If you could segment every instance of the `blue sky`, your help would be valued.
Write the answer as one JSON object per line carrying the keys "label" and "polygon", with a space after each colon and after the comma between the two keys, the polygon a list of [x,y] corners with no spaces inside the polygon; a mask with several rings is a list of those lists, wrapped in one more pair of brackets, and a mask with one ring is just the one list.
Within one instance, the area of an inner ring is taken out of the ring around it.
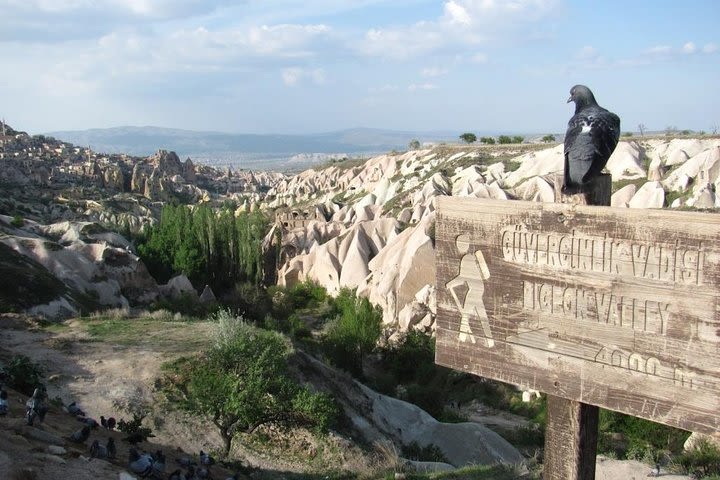
{"label": "blue sky", "polygon": [[313,133],[361,126],[416,131],[472,131],[480,133],[562,133],[573,108],[565,103],[571,86],[580,82],[592,88],[600,104],[621,115],[624,130],[635,130],[640,122],[653,131],[672,126],[710,132],[720,121],[720,1],[707,1],[415,0],[0,0],[0,113],[11,126],[32,132],[132,125],[255,133]]}

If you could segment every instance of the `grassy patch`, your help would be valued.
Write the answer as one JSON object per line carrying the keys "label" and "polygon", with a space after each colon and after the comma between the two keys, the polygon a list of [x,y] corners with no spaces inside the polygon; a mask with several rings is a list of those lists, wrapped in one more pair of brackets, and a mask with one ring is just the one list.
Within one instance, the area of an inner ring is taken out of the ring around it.
{"label": "grassy patch", "polygon": [[[409,474],[406,478],[410,480],[508,480],[516,480],[522,478],[529,479],[538,477],[531,475],[524,475],[516,468],[511,466],[495,465],[481,465],[477,466],[470,466],[448,472],[443,472],[423,474]],[[387,480],[395,477],[390,475],[385,477]]]}
{"label": "grassy patch", "polygon": [[617,181],[612,183],[612,193],[615,193],[627,185],[634,184],[638,189],[647,182],[647,178],[640,178],[638,179],[626,179]]}
{"label": "grassy patch", "polygon": [[208,333],[210,322],[188,318],[155,312],[138,318],[92,317],[83,317],[79,319],[82,328],[93,340],[118,345],[128,346],[147,345],[168,351],[191,351],[201,348],[209,343]]}

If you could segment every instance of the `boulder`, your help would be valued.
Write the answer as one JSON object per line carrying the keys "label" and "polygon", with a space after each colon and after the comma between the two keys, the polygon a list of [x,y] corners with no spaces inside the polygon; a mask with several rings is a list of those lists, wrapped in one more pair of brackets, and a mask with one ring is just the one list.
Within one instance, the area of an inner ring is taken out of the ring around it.
{"label": "boulder", "polygon": [[199,298],[200,303],[206,304],[215,302],[216,301],[216,297],[213,292],[209,285],[205,285],[205,286]]}
{"label": "boulder", "polygon": [[170,279],[166,285],[159,287],[166,297],[177,299],[184,295],[189,295],[197,299],[197,293],[186,275],[180,274]]}
{"label": "boulder", "polygon": [[398,327],[403,331],[408,331],[422,320],[428,314],[427,308],[417,301],[412,301],[403,307],[398,314]]}
{"label": "boulder", "polygon": [[646,182],[636,193],[627,205],[631,208],[662,208],[664,203],[665,193],[660,182]]}
{"label": "boulder", "polygon": [[611,206],[616,207],[628,207],[631,200],[637,192],[637,188],[635,184],[630,184],[623,187],[616,192],[611,196]]}
{"label": "boulder", "polygon": [[631,179],[644,178],[648,175],[642,166],[642,160],[644,156],[644,150],[637,141],[624,142],[619,142],[611,157],[608,160],[606,167],[610,172],[614,181],[625,179]]}

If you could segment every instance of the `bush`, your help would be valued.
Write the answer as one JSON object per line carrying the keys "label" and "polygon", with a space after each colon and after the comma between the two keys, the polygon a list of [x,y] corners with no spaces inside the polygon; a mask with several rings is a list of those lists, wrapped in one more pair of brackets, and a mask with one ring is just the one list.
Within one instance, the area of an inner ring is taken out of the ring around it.
{"label": "bush", "polygon": [[510,136],[504,135],[500,135],[498,138],[498,143],[501,144],[509,144],[513,143],[512,139]]}
{"label": "bush", "polygon": [[720,450],[714,445],[706,441],[701,441],[691,450],[683,453],[676,457],[673,463],[678,468],[685,474],[691,474],[701,478],[720,475]]}
{"label": "bush", "polygon": [[331,323],[323,341],[323,348],[330,361],[336,366],[345,370],[354,375],[362,377],[362,366],[365,355],[374,349],[382,332],[382,312],[379,307],[373,306],[367,298],[357,298],[354,290],[342,289],[333,302],[332,311],[338,312]]}
{"label": "bush", "polygon": [[146,415],[145,414],[133,413],[133,418],[129,422],[122,419],[117,423],[117,428],[128,436],[125,438],[132,443],[138,443],[146,441],[148,438],[153,437],[152,430],[148,427],[143,427],[142,422]]}
{"label": "bush", "polygon": [[24,220],[22,216],[18,214],[14,215],[10,223],[13,227],[18,228],[22,227],[24,224]]}
{"label": "bush", "polygon": [[273,306],[272,300],[267,290],[263,286],[245,282],[237,284],[232,292],[223,297],[223,303],[234,308],[242,314],[244,318],[258,322],[262,322],[267,315],[271,313]]}
{"label": "bush", "polygon": [[40,384],[44,374],[42,366],[34,362],[28,357],[24,355],[16,355],[1,369],[2,377],[12,388],[28,396],[32,395],[34,389]]}
{"label": "bush", "polygon": [[489,145],[493,145],[497,142],[496,141],[494,137],[481,137],[480,142],[481,140],[481,143]]}
{"label": "bush", "polygon": [[475,134],[468,132],[467,132],[460,135],[459,138],[463,141],[468,144],[473,143],[477,140],[477,136]]}
{"label": "bush", "polygon": [[[621,458],[631,457],[639,459],[655,456],[658,451],[666,451],[674,454],[682,451],[684,443],[689,436],[689,432],[675,428],[617,412],[601,409],[599,423],[600,438],[598,443],[601,451],[613,450]],[[621,434],[625,439],[625,446],[621,449],[616,447],[611,440],[612,434]]]}
{"label": "bush", "polygon": [[[405,383],[419,380],[419,375],[423,367],[429,365],[435,367],[434,361],[435,353],[435,340],[431,336],[424,333],[412,330],[408,332],[402,342],[383,350],[382,356],[384,371],[392,374],[398,383]],[[423,378],[427,373],[427,368],[424,373]]]}
{"label": "bush", "polygon": [[287,341],[279,334],[247,325],[236,317],[228,320],[231,326],[224,332],[223,341],[197,357],[177,361],[167,367],[168,372],[163,384],[170,401],[176,403],[184,410],[207,417],[218,429],[224,443],[224,451],[226,455],[230,452],[232,440],[239,433],[252,434],[259,426],[271,424],[282,427],[305,426],[326,430],[337,419],[337,409],[332,399],[326,395],[312,392],[294,382],[289,376],[287,359],[292,350]]}

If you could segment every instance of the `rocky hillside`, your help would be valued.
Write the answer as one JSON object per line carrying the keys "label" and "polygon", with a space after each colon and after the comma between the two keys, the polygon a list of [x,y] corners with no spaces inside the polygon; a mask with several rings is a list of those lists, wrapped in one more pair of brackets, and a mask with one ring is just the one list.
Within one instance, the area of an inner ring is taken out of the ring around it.
{"label": "rocky hillside", "polygon": [[[383,309],[386,326],[399,330],[411,328],[433,331],[435,314],[434,229],[435,198],[444,195],[554,202],[553,177],[563,169],[563,146],[522,145],[508,148],[449,146],[378,156],[358,165],[335,164],[323,169],[308,170],[278,183],[268,194],[268,206],[283,209],[276,226],[282,229],[282,264],[279,269],[279,283],[287,285],[302,280],[313,279],[333,293],[344,287],[355,288]],[[706,138],[638,138],[621,141],[607,165],[614,182],[613,206],[635,208],[672,208],[717,209],[720,205],[716,191],[720,183],[720,137]]]}
{"label": "rocky hillside", "polygon": [[[158,287],[123,237],[109,233],[107,227],[133,233],[157,221],[162,205],[168,202],[221,204],[229,199],[245,210],[262,208],[277,220],[266,240],[267,247],[281,238],[278,284],[287,285],[310,278],[334,293],[345,287],[355,288],[383,309],[386,326],[396,330],[434,330],[434,223],[435,197],[446,195],[552,202],[554,175],[563,169],[563,145],[532,144],[485,146],[451,145],[377,156],[364,161],[338,161],[291,176],[266,172],[219,170],[179,159],[174,152],[160,151],[151,156],[105,155],[42,136],[32,136],[10,129],[0,139],[0,235],[0,243],[49,274],[34,277],[60,280],[51,291],[58,294],[34,304],[39,312],[78,312],[86,305],[125,306],[154,300],[164,292],[193,291],[188,282],[179,278],[169,287]],[[715,191],[720,179],[720,137],[682,138],[626,138],[618,146],[607,166],[614,179],[614,207],[716,209],[720,203]],[[13,270],[21,260],[8,258],[5,269]],[[14,309],[27,308],[15,301]]]}

